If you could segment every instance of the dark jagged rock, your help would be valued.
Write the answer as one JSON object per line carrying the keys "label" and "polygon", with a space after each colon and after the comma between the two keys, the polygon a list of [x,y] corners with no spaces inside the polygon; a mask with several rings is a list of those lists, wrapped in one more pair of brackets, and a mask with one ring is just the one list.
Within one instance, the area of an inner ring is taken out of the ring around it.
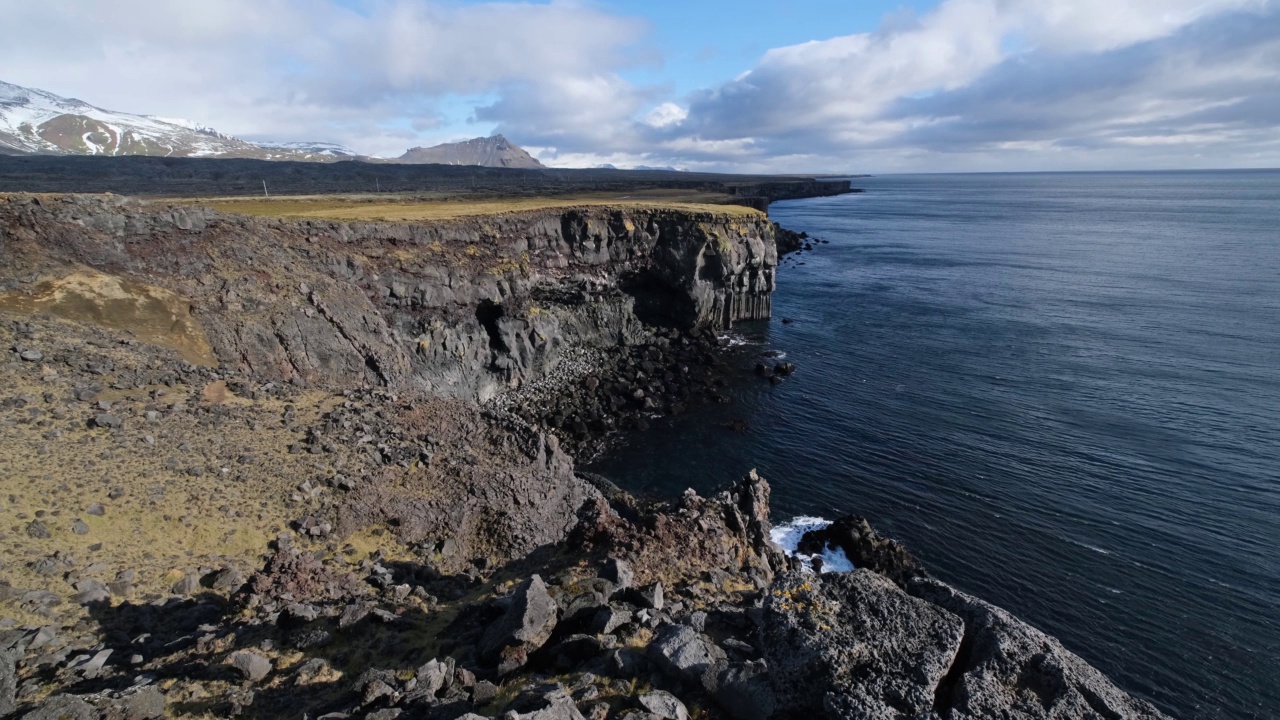
{"label": "dark jagged rock", "polygon": [[787,566],[785,556],[770,537],[771,525],[769,519],[770,497],[771,491],[769,486],[753,468],[747,476],[730,490],[727,499],[733,503],[725,508],[726,521],[730,529],[743,537],[752,556],[758,559],[759,567],[763,571],[766,582]]}
{"label": "dark jagged rock", "polygon": [[336,571],[310,554],[290,546],[285,546],[276,551],[269,559],[263,571],[258,573],[249,581],[247,602],[251,605],[285,595],[303,602],[309,602],[361,596],[365,594],[364,588],[351,574]]}
{"label": "dark jagged rock", "polygon": [[634,581],[634,572],[630,563],[625,560],[614,558],[610,558],[606,563],[601,577],[613,583],[618,590],[625,590],[631,588]]}
{"label": "dark jagged rock", "polygon": [[924,568],[898,541],[882,537],[874,530],[866,519],[856,516],[848,516],[838,519],[826,528],[806,532],[798,545],[797,552],[808,555],[817,555],[827,548],[842,550],[855,567],[869,568],[901,585],[906,585],[911,579],[927,575]]}
{"label": "dark jagged rock", "polygon": [[773,717],[777,706],[776,696],[771,683],[768,665],[761,661],[755,661],[729,667],[722,671],[717,680],[717,685],[714,697],[717,703],[736,720],[767,720]]}
{"label": "dark jagged rock", "polygon": [[510,604],[502,617],[487,629],[480,643],[480,651],[483,657],[494,660],[523,656],[542,647],[551,636],[557,621],[557,607],[540,576],[534,575],[519,586],[510,598]]}

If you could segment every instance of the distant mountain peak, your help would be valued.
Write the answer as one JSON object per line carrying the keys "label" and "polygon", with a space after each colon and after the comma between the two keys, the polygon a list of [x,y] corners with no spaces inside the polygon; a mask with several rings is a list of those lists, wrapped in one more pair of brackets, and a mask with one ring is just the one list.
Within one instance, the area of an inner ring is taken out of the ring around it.
{"label": "distant mountain peak", "polygon": [[458,142],[442,144],[430,147],[414,147],[396,160],[401,163],[462,165],[513,168],[540,169],[545,167],[527,152],[507,139],[501,133],[486,137],[480,137]]}
{"label": "distant mountain peak", "polygon": [[352,151],[328,143],[292,143],[277,145],[253,143],[220,132],[203,124],[184,119],[141,115],[105,110],[77,99],[67,98],[42,90],[24,87],[0,81],[0,152],[8,154],[16,152],[49,155],[101,155],[108,156],[145,155],[175,157],[222,157],[276,160],[323,161],[358,156]]}
{"label": "distant mountain peak", "polygon": [[102,109],[80,100],[0,81],[0,155],[26,154],[63,155],[198,157],[237,158],[315,162],[348,161],[441,164],[537,169],[544,167],[538,160],[500,134],[425,148],[413,148],[395,160],[382,160],[364,156],[338,144],[323,142],[251,142],[223,133],[201,123],[181,118],[132,114]]}

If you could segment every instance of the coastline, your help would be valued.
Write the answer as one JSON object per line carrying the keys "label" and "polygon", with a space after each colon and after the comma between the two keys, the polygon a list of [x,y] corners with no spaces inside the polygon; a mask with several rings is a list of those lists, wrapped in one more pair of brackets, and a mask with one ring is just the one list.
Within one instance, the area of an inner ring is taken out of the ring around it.
{"label": "coastline", "polygon": [[[692,707],[737,718],[816,714],[960,718],[1002,712],[1049,717],[1161,717],[1042,634],[1001,611],[929,578],[904,549],[853,518],[801,539],[809,551],[838,546],[858,571],[812,576],[771,542],[767,483],[754,475],[712,498],[642,499],[580,476],[572,457],[615,429],[638,429],[646,412],[676,412],[684,401],[717,402],[715,332],[743,319],[767,319],[779,253],[808,239],[781,231],[758,214],[598,208],[541,211],[423,225],[249,219],[195,208],[108,198],[11,196],[0,199],[7,366],[5,444],[26,458],[9,458],[16,551],[0,595],[19,616],[0,630],[0,707],[151,718],[164,711],[271,716],[295,711],[302,692],[314,711],[381,718],[515,712],[524,717],[618,716],[629,710],[675,719]],[[186,528],[189,546],[163,558],[112,554],[157,526]],[[55,463],[103,477],[41,497],[26,484]],[[200,528],[220,524],[242,532],[210,543]],[[559,388],[518,396],[560,371]],[[662,318],[678,327],[657,331],[645,319]],[[877,649],[871,662],[852,651],[865,644]]]}

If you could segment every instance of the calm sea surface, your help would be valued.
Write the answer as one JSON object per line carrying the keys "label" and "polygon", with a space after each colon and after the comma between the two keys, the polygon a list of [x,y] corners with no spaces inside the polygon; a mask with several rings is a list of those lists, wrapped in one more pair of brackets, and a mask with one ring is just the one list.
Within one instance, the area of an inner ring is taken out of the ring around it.
{"label": "calm sea surface", "polygon": [[[777,203],[771,215],[786,227],[830,241],[784,263],[771,322],[739,327],[731,405],[700,408],[602,459],[594,468],[631,490],[670,494],[691,487],[707,492],[756,467],[773,483],[775,522],[799,515],[862,514],[913,549],[941,578],[1008,609],[1055,636],[1132,692],[1180,718],[1280,718],[1280,172],[1159,173],[894,176],[858,179],[865,195]],[[766,353],[783,353],[800,367],[795,377],[776,388],[752,376],[751,368]],[[745,420],[745,432],[725,427]]]}

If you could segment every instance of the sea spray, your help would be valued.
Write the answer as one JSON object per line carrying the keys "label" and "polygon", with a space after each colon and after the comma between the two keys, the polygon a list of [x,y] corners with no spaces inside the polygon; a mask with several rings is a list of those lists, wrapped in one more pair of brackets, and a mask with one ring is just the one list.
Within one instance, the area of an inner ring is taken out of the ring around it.
{"label": "sea spray", "polygon": [[825,547],[820,554],[812,555],[798,553],[798,547],[805,533],[826,528],[831,525],[831,521],[822,518],[809,516],[801,516],[774,527],[771,531],[771,539],[782,548],[788,556],[799,558],[804,568],[812,572],[814,558],[821,559],[821,573],[851,572],[855,567],[842,550]]}

